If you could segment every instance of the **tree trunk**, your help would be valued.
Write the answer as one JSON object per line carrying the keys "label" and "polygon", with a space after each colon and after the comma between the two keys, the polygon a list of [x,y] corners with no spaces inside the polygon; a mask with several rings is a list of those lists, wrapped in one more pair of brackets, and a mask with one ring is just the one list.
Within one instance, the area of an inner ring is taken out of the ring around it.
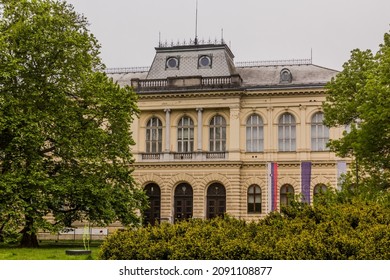
{"label": "tree trunk", "polygon": [[25,226],[22,230],[21,232],[22,234],[22,238],[20,244],[21,247],[30,248],[35,248],[39,247],[37,236],[33,230],[33,225],[34,221],[32,217],[26,217],[26,222]]}

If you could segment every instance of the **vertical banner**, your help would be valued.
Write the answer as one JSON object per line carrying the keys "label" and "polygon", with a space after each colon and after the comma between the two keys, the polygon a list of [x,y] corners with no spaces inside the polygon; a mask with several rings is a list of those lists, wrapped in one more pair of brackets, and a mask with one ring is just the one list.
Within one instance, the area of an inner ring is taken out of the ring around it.
{"label": "vertical banner", "polygon": [[267,194],[268,200],[267,209],[267,213],[273,212],[272,211],[272,199],[273,201],[272,192],[272,164],[273,163],[269,162],[267,164],[267,176],[268,190]]}
{"label": "vertical banner", "polygon": [[268,208],[268,212],[276,211],[277,207],[277,194],[278,196],[277,188],[278,168],[278,167],[277,163],[273,162],[269,162],[271,163],[268,163],[268,203],[269,207]]}
{"label": "vertical banner", "polygon": [[310,194],[311,176],[311,166],[312,166],[311,162],[301,162],[301,190],[303,197],[303,202],[310,204],[311,200]]}
{"label": "vertical banner", "polygon": [[345,161],[339,161],[341,162],[337,162],[337,186],[338,190],[340,190],[343,182],[343,175],[345,175],[347,171],[347,166]]}
{"label": "vertical banner", "polygon": [[276,210],[277,208],[277,199],[278,193],[277,188],[278,170],[278,164],[274,162],[272,165],[273,183],[273,200],[272,207],[273,205],[273,210]]}

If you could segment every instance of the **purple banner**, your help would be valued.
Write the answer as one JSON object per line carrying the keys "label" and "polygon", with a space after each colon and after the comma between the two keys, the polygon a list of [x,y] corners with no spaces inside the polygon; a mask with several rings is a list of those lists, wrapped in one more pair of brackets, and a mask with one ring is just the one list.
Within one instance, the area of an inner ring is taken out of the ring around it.
{"label": "purple banner", "polygon": [[275,162],[271,162],[268,165],[268,212],[271,212],[277,210],[277,203],[278,193],[277,189],[278,169],[278,164]]}
{"label": "purple banner", "polygon": [[301,165],[301,189],[303,197],[303,202],[310,203],[311,199],[310,198],[310,194],[311,174],[311,162],[302,162]]}

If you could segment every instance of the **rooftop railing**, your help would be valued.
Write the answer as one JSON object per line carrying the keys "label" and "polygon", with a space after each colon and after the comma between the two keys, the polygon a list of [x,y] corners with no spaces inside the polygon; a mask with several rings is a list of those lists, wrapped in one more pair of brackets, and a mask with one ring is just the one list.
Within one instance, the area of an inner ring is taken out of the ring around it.
{"label": "rooftop railing", "polygon": [[129,73],[133,73],[148,72],[150,68],[151,67],[125,67],[123,68],[108,68],[104,70],[105,73],[110,74],[116,74]]}
{"label": "rooftop railing", "polygon": [[[235,66],[240,68],[247,67],[251,67],[272,66],[295,65],[311,65],[312,63],[312,59],[310,58],[308,59],[301,59],[279,60],[275,60],[255,61],[251,61],[237,62],[236,61]],[[110,74],[134,73],[148,72],[150,68],[150,67],[146,66],[144,67],[134,67],[112,68],[108,68],[104,70],[105,73]]]}
{"label": "rooftop railing", "polygon": [[236,67],[252,67],[271,66],[275,66],[294,65],[308,65],[312,64],[312,59],[291,59],[289,60],[277,60],[257,61],[237,62],[235,64]]}

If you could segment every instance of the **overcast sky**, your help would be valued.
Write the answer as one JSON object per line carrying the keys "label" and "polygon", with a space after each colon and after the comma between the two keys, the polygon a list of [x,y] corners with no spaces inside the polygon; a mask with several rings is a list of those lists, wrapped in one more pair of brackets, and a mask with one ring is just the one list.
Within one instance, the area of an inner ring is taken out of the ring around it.
{"label": "overcast sky", "polygon": [[[296,59],[309,58],[313,49],[313,63],[325,67],[341,70],[343,63],[349,59],[351,50],[356,48],[377,51],[379,44],[383,42],[383,34],[390,31],[390,0],[222,0],[198,0],[198,39],[220,39],[222,29],[225,42],[231,47],[236,62],[247,61]],[[91,32],[96,36],[102,46],[101,56],[107,67],[127,67],[148,66],[152,63],[159,40],[159,33],[161,33],[161,41],[176,42],[195,38],[196,0],[67,0],[74,6],[76,11],[85,15],[89,20]]]}

